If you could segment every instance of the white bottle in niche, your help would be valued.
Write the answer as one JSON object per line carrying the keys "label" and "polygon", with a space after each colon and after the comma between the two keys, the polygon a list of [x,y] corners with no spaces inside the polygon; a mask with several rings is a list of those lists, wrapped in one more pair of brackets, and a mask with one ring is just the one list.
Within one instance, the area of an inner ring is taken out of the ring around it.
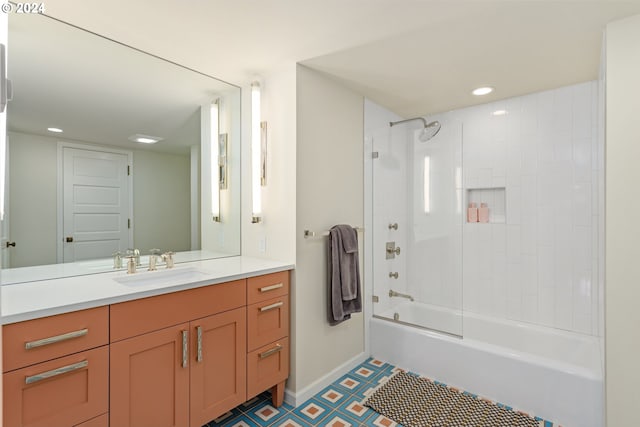
{"label": "white bottle in niche", "polygon": [[489,221],[489,209],[487,203],[482,203],[480,204],[480,208],[478,208],[478,222],[483,223],[488,223]]}
{"label": "white bottle in niche", "polygon": [[471,223],[475,223],[478,222],[478,210],[477,206],[475,202],[470,202],[469,205],[467,213],[467,222]]}

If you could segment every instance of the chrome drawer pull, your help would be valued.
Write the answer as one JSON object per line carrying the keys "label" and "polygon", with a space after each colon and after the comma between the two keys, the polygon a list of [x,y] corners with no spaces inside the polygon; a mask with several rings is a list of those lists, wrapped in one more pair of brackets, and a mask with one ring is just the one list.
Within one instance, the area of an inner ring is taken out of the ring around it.
{"label": "chrome drawer pull", "polygon": [[262,312],[268,311],[282,306],[284,305],[284,302],[281,301],[276,303],[259,308],[259,311]]}
{"label": "chrome drawer pull", "polygon": [[197,334],[197,359],[196,357],[197,362],[202,362],[203,358],[202,345],[202,328],[203,327],[199,326],[196,328]]}
{"label": "chrome drawer pull", "polygon": [[264,352],[259,354],[260,359],[263,359],[268,357],[274,354],[279,352],[283,349],[282,345],[278,344],[275,344],[277,345],[273,348]]}
{"label": "chrome drawer pull", "polygon": [[26,350],[52,344],[59,342],[84,336],[88,334],[88,329],[83,329],[81,330],[75,331],[55,336],[37,340],[28,342],[25,343],[25,348]]}
{"label": "chrome drawer pull", "polygon": [[185,368],[188,366],[188,331],[183,330],[182,333],[182,367]]}
{"label": "chrome drawer pull", "polygon": [[281,288],[284,286],[283,283],[280,283],[276,284],[259,288],[259,291],[262,292],[266,292],[277,289]]}
{"label": "chrome drawer pull", "polygon": [[85,360],[80,362],[62,367],[35,375],[26,377],[25,380],[25,384],[32,384],[48,378],[74,371],[84,368],[88,366],[88,362],[89,361]]}

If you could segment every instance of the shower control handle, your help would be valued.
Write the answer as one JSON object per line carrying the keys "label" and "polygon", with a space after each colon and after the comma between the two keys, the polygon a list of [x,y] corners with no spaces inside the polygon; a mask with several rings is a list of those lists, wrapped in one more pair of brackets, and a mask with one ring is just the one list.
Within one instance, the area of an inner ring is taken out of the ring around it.
{"label": "shower control handle", "polygon": [[389,229],[398,230],[398,224],[396,223],[390,223],[388,226]]}
{"label": "shower control handle", "polygon": [[396,255],[399,255],[401,251],[399,247],[396,247],[396,246],[395,242],[387,242],[385,248],[386,246],[386,259],[394,259]]}
{"label": "shower control handle", "polygon": [[395,253],[395,255],[400,255],[401,251],[400,247],[396,247],[394,248],[388,248],[387,251],[389,253]]}
{"label": "shower control handle", "polygon": [[389,277],[391,278],[398,279],[399,274],[397,273],[399,272],[389,272]]}

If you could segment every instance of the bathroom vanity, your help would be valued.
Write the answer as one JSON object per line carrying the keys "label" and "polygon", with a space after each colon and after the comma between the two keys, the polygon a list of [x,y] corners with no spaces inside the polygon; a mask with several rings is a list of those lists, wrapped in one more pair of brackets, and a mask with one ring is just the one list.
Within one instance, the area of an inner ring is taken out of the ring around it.
{"label": "bathroom vanity", "polygon": [[262,392],[271,389],[273,406],[283,404],[284,387],[289,371],[289,274],[292,265],[243,257],[185,263],[171,270],[126,275],[121,272],[2,286],[3,332],[4,426],[80,426],[85,427],[166,425],[199,427]]}

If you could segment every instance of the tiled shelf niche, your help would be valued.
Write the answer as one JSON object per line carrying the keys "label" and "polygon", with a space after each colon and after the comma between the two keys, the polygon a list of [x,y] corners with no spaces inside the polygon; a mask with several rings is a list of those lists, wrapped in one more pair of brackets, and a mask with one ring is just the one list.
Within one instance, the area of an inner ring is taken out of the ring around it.
{"label": "tiled shelf niche", "polygon": [[475,202],[478,208],[481,203],[487,203],[489,210],[489,223],[502,224],[506,223],[506,187],[489,187],[487,188],[467,188],[466,193],[465,213],[464,218],[466,223],[466,210],[471,202]]}

